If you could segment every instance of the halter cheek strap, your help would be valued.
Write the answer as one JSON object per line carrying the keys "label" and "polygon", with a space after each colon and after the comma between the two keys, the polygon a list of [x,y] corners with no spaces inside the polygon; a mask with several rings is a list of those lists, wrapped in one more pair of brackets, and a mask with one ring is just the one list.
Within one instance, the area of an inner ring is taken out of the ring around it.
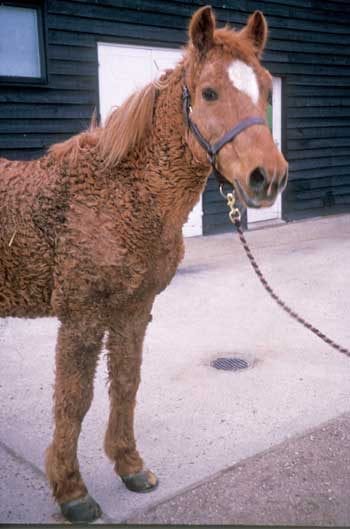
{"label": "halter cheek strap", "polygon": [[209,160],[212,166],[212,171],[211,175],[215,176],[221,186],[226,180],[222,174],[218,171],[215,165],[216,156],[223,146],[232,141],[236,136],[249,127],[255,125],[267,125],[265,120],[260,117],[250,117],[241,121],[227,132],[214,144],[210,144],[204,137],[197,126],[192,120],[190,116],[191,111],[192,111],[189,91],[186,85],[183,86],[183,109],[184,119],[186,124],[196,138],[198,142],[204,149],[207,152]]}

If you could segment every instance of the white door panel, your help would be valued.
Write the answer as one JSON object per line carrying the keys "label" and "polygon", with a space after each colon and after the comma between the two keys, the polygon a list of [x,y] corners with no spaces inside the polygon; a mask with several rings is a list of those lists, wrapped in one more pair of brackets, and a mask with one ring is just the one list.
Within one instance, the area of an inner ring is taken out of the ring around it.
{"label": "white door panel", "polygon": [[153,49],[151,53],[152,53],[153,78],[159,78],[162,73],[167,69],[174,68],[177,63],[180,59],[182,54],[180,50],[171,50]]}
{"label": "white door panel", "polygon": [[[177,50],[113,44],[107,43],[98,43],[99,79],[100,107],[101,119],[104,123],[108,115],[115,107],[120,106],[131,93],[149,83],[153,80],[160,77],[164,70],[174,67],[181,57],[181,51]],[[182,229],[185,236],[202,235],[202,200],[200,196],[199,201],[192,211],[187,222]]]}
{"label": "white door panel", "polygon": [[103,122],[113,108],[120,106],[127,97],[136,90],[149,83],[152,77],[151,56],[151,52],[143,49],[135,49],[131,47],[126,48],[112,44],[98,45],[99,74],[100,108],[101,118]]}

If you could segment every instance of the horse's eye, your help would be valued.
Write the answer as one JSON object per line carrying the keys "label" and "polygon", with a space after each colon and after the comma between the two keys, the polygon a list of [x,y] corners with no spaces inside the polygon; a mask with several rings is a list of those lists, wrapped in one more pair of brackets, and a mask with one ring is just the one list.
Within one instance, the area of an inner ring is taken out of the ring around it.
{"label": "horse's eye", "polygon": [[202,94],[203,98],[207,101],[214,101],[218,99],[218,93],[214,90],[211,88],[205,88],[204,90],[203,88]]}

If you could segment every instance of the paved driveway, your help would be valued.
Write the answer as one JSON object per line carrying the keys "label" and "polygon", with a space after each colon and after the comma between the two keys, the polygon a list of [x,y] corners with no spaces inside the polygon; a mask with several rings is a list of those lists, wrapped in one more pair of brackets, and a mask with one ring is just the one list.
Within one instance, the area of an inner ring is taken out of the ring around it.
{"label": "paved driveway", "polygon": [[[350,411],[350,360],[333,350],[289,318],[268,298],[250,268],[236,236],[228,234],[186,240],[187,254],[171,286],[157,299],[145,344],[141,386],[138,396],[136,430],[139,448],[148,464],[160,477],[160,487],[150,495],[139,495],[127,491],[113,473],[112,467],[103,453],[102,446],[108,410],[105,361],[101,358],[96,382],[94,402],[84,422],[79,451],[82,472],[91,493],[100,503],[105,513],[103,521],[133,520],[152,507],[220,474],[223,470],[241,465],[244,461],[277,449],[280,443],[288,442]],[[57,323],[54,319],[26,320],[1,320],[0,401],[0,523],[17,522],[62,522],[43,475],[43,454],[52,434],[51,399],[54,365],[54,349]],[[344,215],[249,232],[247,236],[259,262],[276,291],[298,311],[340,343],[350,347],[350,327],[347,320],[350,309],[348,266],[350,255],[350,216]],[[209,363],[219,356],[235,355],[247,360],[252,367],[240,372],[216,371]],[[288,508],[279,523],[289,523]],[[219,515],[210,519],[210,523],[224,523]],[[257,515],[250,523],[260,523]],[[227,523],[240,523],[231,518]],[[236,495],[232,489],[232,503]]]}

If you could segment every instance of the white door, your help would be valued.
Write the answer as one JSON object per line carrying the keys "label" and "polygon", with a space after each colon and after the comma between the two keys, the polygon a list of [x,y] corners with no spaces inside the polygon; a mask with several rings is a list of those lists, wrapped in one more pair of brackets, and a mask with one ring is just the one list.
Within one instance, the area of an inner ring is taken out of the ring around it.
{"label": "white door", "polygon": [[[167,49],[105,43],[98,43],[99,81],[100,107],[101,118],[103,123],[113,108],[120,106],[131,93],[159,77],[164,70],[175,66],[181,56],[181,50]],[[202,235],[202,200],[201,198],[190,214],[188,221],[182,229],[185,236]]]}
{"label": "white door", "polygon": [[[281,78],[273,77],[272,104],[272,108],[269,109],[272,113],[272,118],[270,122],[273,137],[277,146],[280,148],[281,144],[281,91],[282,85]],[[274,205],[269,208],[256,209],[248,208],[248,228],[252,226],[256,222],[278,219],[281,219],[281,195],[279,195]]]}

